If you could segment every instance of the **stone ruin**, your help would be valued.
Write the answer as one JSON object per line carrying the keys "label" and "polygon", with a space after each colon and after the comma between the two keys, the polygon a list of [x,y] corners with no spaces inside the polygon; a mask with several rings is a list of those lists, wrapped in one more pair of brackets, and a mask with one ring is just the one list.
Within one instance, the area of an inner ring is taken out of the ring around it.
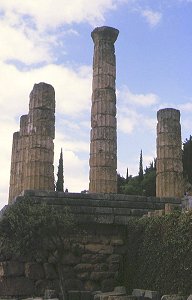
{"label": "stone ruin", "polygon": [[157,112],[157,117],[158,121],[157,128],[157,148],[156,181],[156,197],[178,197],[182,198],[184,194],[183,177],[182,153],[182,149],[180,117],[180,111],[172,108],[165,108],[167,109],[162,109]]}
{"label": "stone ruin", "polygon": [[[105,292],[112,291],[115,286],[123,256],[126,252],[126,237],[123,229],[130,218],[148,215],[161,215],[172,208],[180,205],[183,191],[182,184],[181,137],[179,118],[179,111],[172,109],[159,110],[158,114],[157,137],[157,197],[117,195],[117,145],[116,122],[116,102],[115,87],[116,69],[114,44],[118,35],[118,30],[110,27],[100,27],[91,32],[94,43],[93,80],[91,119],[90,166],[90,181],[89,194],[54,192],[54,177],[53,166],[54,146],[53,141],[55,134],[55,92],[51,85],[43,83],[35,84],[30,96],[29,113],[21,117],[19,132],[14,133],[13,139],[9,198],[9,204],[26,198],[37,204],[42,201],[48,205],[57,205],[60,209],[68,206],[78,223],[84,226],[87,232],[86,236],[80,236],[78,242],[82,253],[77,257],[71,254],[64,257],[63,266],[65,273],[65,282],[69,300],[78,299],[93,299],[91,295],[97,290]],[[28,297],[33,294],[42,295],[45,289],[57,289],[58,283],[57,275],[53,271],[53,265],[49,262],[28,262],[22,261],[0,261],[0,296],[17,297]]]}
{"label": "stone ruin", "polygon": [[29,111],[28,115],[21,116],[20,121],[20,131],[13,134],[12,156],[11,163],[9,197],[9,204],[11,204],[14,198],[20,194],[24,190],[32,189],[39,190],[54,190],[54,169],[53,165],[54,153],[54,147],[53,140],[55,136],[55,93],[54,89],[51,85],[44,83],[34,84],[33,89],[30,94]]}
{"label": "stone ruin", "polygon": [[[119,30],[110,27],[105,26],[94,29],[91,35],[94,43],[93,72],[92,95],[91,120],[90,154],[89,193],[117,193],[117,142],[116,107],[116,92],[115,88],[116,70],[115,51],[114,44],[118,36]],[[53,141],[55,134],[55,92],[51,85],[43,83],[35,84],[30,96],[29,111],[28,115],[22,116],[20,122],[20,131],[14,133],[13,138],[9,198],[9,203],[24,190],[30,189],[41,190],[54,190],[54,175],[53,166],[54,148]],[[157,129],[157,162],[156,197],[183,197],[182,159],[181,140],[180,111],[170,108],[158,110],[157,116],[158,120]]]}
{"label": "stone ruin", "polygon": [[116,41],[119,31],[116,29],[109,27],[101,27],[95,29],[92,33],[92,38],[94,42],[93,74],[91,120],[91,128],[90,161],[90,177],[89,192],[98,193],[117,193],[117,132],[116,109],[116,91],[115,87],[116,71],[116,67],[114,43]]}

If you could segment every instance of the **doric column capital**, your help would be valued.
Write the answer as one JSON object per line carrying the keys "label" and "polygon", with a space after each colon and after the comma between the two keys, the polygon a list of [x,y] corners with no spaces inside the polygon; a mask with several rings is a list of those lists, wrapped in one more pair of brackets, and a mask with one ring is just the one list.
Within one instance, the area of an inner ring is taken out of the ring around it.
{"label": "doric column capital", "polygon": [[165,109],[160,109],[157,113],[157,120],[166,119],[170,119],[170,118],[175,120],[180,121],[180,111],[176,109],[172,108],[163,108]]}
{"label": "doric column capital", "polygon": [[99,41],[102,40],[109,41],[113,43],[115,43],[116,40],[118,36],[119,32],[120,31],[116,29],[108,26],[101,26],[103,27],[98,27],[96,28],[92,31],[91,36],[95,44]]}

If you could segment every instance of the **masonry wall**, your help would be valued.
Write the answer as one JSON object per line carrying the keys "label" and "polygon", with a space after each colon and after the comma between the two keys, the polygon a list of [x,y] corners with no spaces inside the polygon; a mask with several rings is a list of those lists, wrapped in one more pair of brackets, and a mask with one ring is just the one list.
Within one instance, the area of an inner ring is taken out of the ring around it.
{"label": "masonry wall", "polygon": [[[65,287],[67,291],[75,290],[82,291],[87,295],[96,290],[108,291],[112,291],[117,284],[118,277],[121,273],[121,264],[125,253],[127,252],[125,235],[126,225],[131,217],[140,217],[156,210],[163,210],[167,204],[177,206],[182,202],[179,198],[160,198],[140,196],[134,196],[111,194],[84,194],[44,191],[27,190],[23,192],[22,196],[17,197],[16,202],[24,198],[31,199],[35,205],[43,202],[49,205],[53,205],[59,209],[69,207],[71,212],[85,231],[74,238],[79,247],[77,252],[70,251],[63,255],[63,261],[62,265],[64,274]],[[0,297],[20,297],[43,296],[45,289],[55,289],[59,294],[59,285],[58,276],[51,257],[46,261],[27,261],[23,258],[15,260],[11,260],[10,258],[0,257]],[[86,299],[84,295],[82,299]]]}

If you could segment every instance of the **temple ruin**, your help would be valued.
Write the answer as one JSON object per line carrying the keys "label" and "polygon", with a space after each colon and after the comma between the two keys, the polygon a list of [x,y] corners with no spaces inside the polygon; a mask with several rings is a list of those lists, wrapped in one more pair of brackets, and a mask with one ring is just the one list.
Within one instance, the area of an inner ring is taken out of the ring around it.
{"label": "temple ruin", "polygon": [[[122,271],[122,263],[127,254],[127,225],[130,219],[146,216],[161,216],[169,212],[176,207],[180,207],[183,194],[181,142],[180,111],[170,108],[158,110],[157,139],[157,197],[117,194],[117,155],[116,100],[115,88],[116,68],[114,44],[117,38],[119,31],[113,28],[104,26],[93,30],[92,37],[94,44],[93,75],[93,84],[91,118],[90,169],[90,178],[89,193],[66,193],[59,191],[54,191],[54,176],[53,167],[55,127],[55,94],[54,89],[51,85],[44,83],[35,84],[30,95],[29,113],[20,117],[20,130],[13,135],[9,199],[9,204],[19,201],[27,200],[36,205],[43,203],[64,211],[67,207],[79,226],[86,230],[79,231],[75,239],[77,246],[74,253],[63,253],[62,269],[66,272],[63,278],[67,296],[65,300],[82,299],[92,300],[96,291],[109,291],[113,290]],[[0,297],[18,299],[26,299],[32,296],[42,296],[46,290],[54,290],[55,295],[59,295],[58,275],[55,271],[53,257],[28,262],[25,257],[17,258],[0,257]],[[7,210],[5,206],[2,215]]]}
{"label": "temple ruin", "polygon": [[157,159],[156,182],[156,197],[181,197],[184,195],[183,184],[183,173],[181,139],[180,111],[172,108],[165,108],[167,109],[162,109],[157,112],[157,117],[158,121],[157,128]]}
{"label": "temple ruin", "polygon": [[[114,45],[119,33],[117,29],[106,26],[94,28],[91,34],[94,44],[93,69],[92,96],[91,119],[90,152],[89,193],[117,193],[117,132],[116,109],[116,66],[115,49]],[[9,198],[9,203],[24,190],[54,190],[54,172],[53,168],[54,148],[53,140],[55,136],[55,94],[54,89],[51,85],[44,83],[35,84],[30,96],[29,111],[28,115],[21,116],[20,121],[20,130],[14,133],[13,138],[10,181]],[[183,197],[183,178],[181,140],[180,111],[170,108],[159,110],[157,114],[158,121],[157,128],[157,160],[156,197]]]}
{"label": "temple ruin", "polygon": [[91,132],[90,155],[90,176],[89,191],[92,193],[117,193],[117,133],[116,110],[116,92],[115,88],[116,70],[116,65],[114,44],[117,38],[119,31],[113,28],[104,26],[105,27],[96,28],[91,34],[94,44],[93,73],[91,120]]}
{"label": "temple ruin", "polygon": [[54,145],[53,140],[55,136],[55,93],[54,89],[51,85],[44,83],[34,84],[33,89],[30,94],[29,111],[28,115],[21,116],[20,121],[20,131],[14,133],[13,138],[10,178],[9,203],[12,203],[13,199],[17,196],[24,190],[30,189],[39,190],[54,190],[54,169],[53,165],[54,155]]}

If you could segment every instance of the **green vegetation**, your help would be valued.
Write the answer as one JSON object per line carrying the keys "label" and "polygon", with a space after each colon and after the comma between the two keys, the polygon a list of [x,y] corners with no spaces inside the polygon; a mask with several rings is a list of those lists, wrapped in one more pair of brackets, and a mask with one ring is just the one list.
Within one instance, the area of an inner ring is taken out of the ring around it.
{"label": "green vegetation", "polygon": [[156,163],[155,161],[150,163],[149,167],[145,167],[144,173],[143,171],[142,154],[142,150],[140,156],[139,171],[139,175],[137,176],[131,177],[133,176],[128,176],[128,170],[127,172],[126,179],[118,174],[118,193],[123,194],[132,195],[136,195],[155,196],[156,194]]}
{"label": "green vegetation", "polygon": [[62,148],[61,150],[59,162],[57,177],[56,187],[56,191],[60,191],[63,192],[64,190],[64,182],[63,167],[63,157]]}
{"label": "green vegetation", "polygon": [[183,144],[183,168],[184,178],[186,182],[187,183],[191,185],[192,185],[192,137],[191,134],[188,140],[187,138]]}
{"label": "green vegetation", "polygon": [[9,256],[16,259],[19,257],[23,256],[30,261],[51,261],[55,266],[60,282],[60,288],[64,300],[65,298],[65,294],[63,277],[62,262],[63,254],[78,250],[74,248],[77,247],[73,241],[76,226],[73,218],[67,209],[64,208],[59,210],[50,205],[33,203],[27,199],[23,199],[8,207],[2,218],[0,220],[0,243],[1,255],[6,257]]}
{"label": "green vegetation", "polygon": [[124,265],[124,280],[123,284],[127,286],[130,292],[135,288],[158,290],[162,294],[180,293],[188,296],[192,291],[192,285],[191,287],[192,277],[192,211],[187,213],[182,213],[176,210],[174,213],[161,217],[144,218],[137,220],[135,219],[130,221],[128,225],[128,250]]}

